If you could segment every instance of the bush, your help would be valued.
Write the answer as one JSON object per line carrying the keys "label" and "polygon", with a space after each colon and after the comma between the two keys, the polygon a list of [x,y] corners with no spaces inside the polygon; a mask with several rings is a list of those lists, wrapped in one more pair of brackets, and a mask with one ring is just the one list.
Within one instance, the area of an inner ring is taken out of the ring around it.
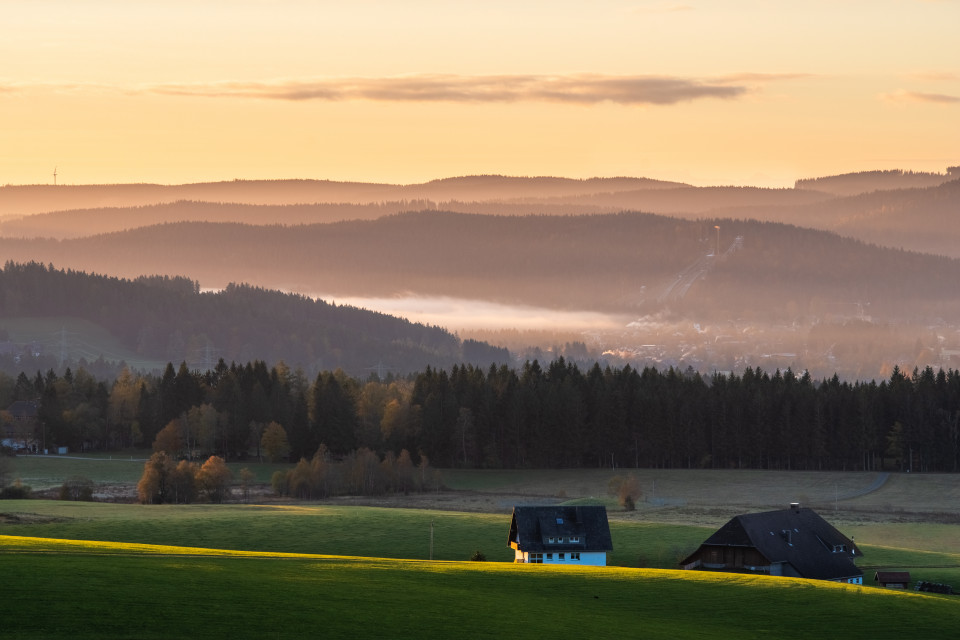
{"label": "bush", "polygon": [[626,476],[620,475],[615,476],[608,482],[608,489],[610,493],[617,496],[619,504],[626,510],[630,511],[634,510],[636,501],[642,497],[642,492],[640,488],[639,481],[635,475],[631,474]]}
{"label": "bush", "polygon": [[59,496],[60,500],[75,501],[92,501],[94,484],[91,479],[81,476],[73,476],[65,481],[60,489]]}
{"label": "bush", "polygon": [[485,556],[480,550],[476,550],[473,554],[470,559],[472,561],[486,561],[486,557]]}
{"label": "bush", "polygon": [[0,499],[29,499],[31,495],[31,487],[24,485],[18,478],[14,484],[0,489]]}

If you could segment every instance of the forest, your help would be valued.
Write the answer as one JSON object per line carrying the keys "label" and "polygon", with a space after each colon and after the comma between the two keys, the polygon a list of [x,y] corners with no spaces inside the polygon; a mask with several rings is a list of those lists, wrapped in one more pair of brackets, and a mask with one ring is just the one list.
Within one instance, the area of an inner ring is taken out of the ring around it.
{"label": "forest", "polygon": [[[0,250],[12,260],[51,262],[61,268],[79,269],[131,278],[157,274],[173,277],[187,272],[205,288],[223,288],[235,282],[323,296],[449,296],[558,309],[587,309],[616,313],[676,312],[695,321],[738,319],[793,322],[857,300],[871,303],[871,315],[884,322],[960,316],[960,260],[881,248],[830,233],[774,223],[721,219],[693,221],[640,213],[581,216],[494,216],[425,211],[367,220],[284,227],[199,222],[162,225],[72,240],[0,239]],[[658,296],[690,264],[715,250],[714,228],[719,225],[723,251],[741,236],[740,250],[725,256],[708,275],[694,283],[680,306],[662,301]]]}
{"label": "forest", "polygon": [[[220,292],[201,292],[198,283],[183,277],[142,277],[131,280],[60,269],[34,262],[19,264],[8,262],[0,274],[0,318],[51,316],[81,317],[105,328],[132,351],[146,358],[175,362],[208,350],[227,360],[245,361],[260,358],[275,362],[280,360],[312,370],[340,368],[356,375],[381,362],[395,372],[405,373],[423,369],[427,364],[446,366],[463,361],[483,364],[507,362],[508,352],[474,340],[461,340],[444,329],[362,309],[244,285],[231,284]],[[14,360],[4,363],[0,354],[0,369],[10,370]],[[208,366],[214,365],[218,357],[212,357]]]}
{"label": "forest", "polygon": [[584,370],[560,357],[544,366],[530,360],[521,367],[456,365],[449,369],[432,368],[402,377],[357,379],[338,371],[322,371],[313,380],[281,363],[269,368],[262,361],[228,365],[221,360],[213,370],[195,371],[168,364],[161,375],[123,372],[111,385],[84,370],[0,376],[0,407],[19,399],[38,402],[38,421],[24,440],[34,437],[46,447],[67,446],[74,450],[114,450],[152,446],[174,434],[180,456],[217,455],[229,461],[262,458],[265,431],[281,429],[290,461],[312,458],[321,449],[332,461],[364,451],[393,459],[408,451],[415,465],[425,457],[436,467],[515,468],[638,467],[809,470],[897,470],[919,472],[958,472],[960,464],[960,371],[925,368],[907,374],[895,367],[888,380],[849,383],[833,378],[819,380],[787,370],[770,373],[751,367],[738,374],[702,376],[691,370],[593,366]]}

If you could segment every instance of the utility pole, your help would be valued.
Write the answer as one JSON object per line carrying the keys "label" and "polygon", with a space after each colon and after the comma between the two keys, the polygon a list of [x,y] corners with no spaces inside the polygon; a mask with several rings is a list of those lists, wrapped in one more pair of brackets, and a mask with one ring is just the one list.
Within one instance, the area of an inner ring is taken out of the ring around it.
{"label": "utility pole", "polygon": [[719,259],[720,237],[720,227],[719,225],[715,225],[716,232],[717,236],[716,243],[715,257]]}
{"label": "utility pole", "polygon": [[435,522],[431,521],[430,530],[429,556],[429,558],[432,562],[433,558],[434,538],[434,523]]}

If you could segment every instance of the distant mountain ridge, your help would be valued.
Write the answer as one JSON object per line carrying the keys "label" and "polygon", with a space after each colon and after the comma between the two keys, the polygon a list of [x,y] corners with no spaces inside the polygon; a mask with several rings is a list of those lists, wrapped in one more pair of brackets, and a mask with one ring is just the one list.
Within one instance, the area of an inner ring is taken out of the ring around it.
{"label": "distant mountain ridge", "polygon": [[440,179],[421,184],[403,185],[315,180],[239,180],[224,182],[175,185],[141,184],[101,185],[0,185],[0,217],[76,209],[143,206],[185,200],[230,203],[272,205],[325,203],[364,204],[415,199],[477,201],[580,195],[628,190],[673,188],[687,185],[644,178],[601,178],[579,179],[544,177],[529,178],[488,175]]}
{"label": "distant mountain ridge", "polygon": [[857,195],[874,191],[932,187],[948,181],[960,179],[960,166],[947,167],[946,174],[897,170],[881,170],[857,172],[816,178],[798,179],[795,183],[795,188],[821,191],[841,196]]}
{"label": "distant mountain ridge", "polygon": [[254,225],[291,225],[374,219],[405,212],[427,210],[507,216],[562,216],[641,211],[691,220],[702,218],[751,219],[832,231],[878,245],[960,258],[960,167],[949,167],[946,174],[893,171],[864,172],[797,181],[797,189],[772,189],[752,187],[700,187],[643,178],[593,178],[580,180],[550,177],[529,178],[492,175],[445,178],[421,184],[397,185],[307,180],[245,181],[183,185],[0,186],[0,237],[69,239],[175,222],[237,222]]}

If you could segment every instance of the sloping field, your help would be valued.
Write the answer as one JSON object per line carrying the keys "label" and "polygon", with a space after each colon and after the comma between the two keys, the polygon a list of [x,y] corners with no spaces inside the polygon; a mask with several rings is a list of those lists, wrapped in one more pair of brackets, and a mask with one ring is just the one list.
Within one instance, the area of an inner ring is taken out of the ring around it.
{"label": "sloping field", "polygon": [[61,354],[67,359],[77,361],[82,358],[92,362],[101,357],[108,361],[123,361],[134,368],[142,370],[162,370],[167,361],[145,359],[140,355],[123,345],[103,327],[87,320],[69,316],[50,316],[48,317],[32,317],[0,318],[0,328],[6,329],[12,342],[19,344],[35,343],[40,346],[42,355],[60,358]]}
{"label": "sloping field", "polygon": [[867,627],[871,638],[928,637],[950,637],[960,625],[960,601],[952,598],[777,578],[640,569],[550,567],[504,563],[438,562],[258,553],[53,540],[0,536],[0,553],[6,586],[0,607],[4,638],[306,638],[488,638],[492,637],[795,638],[861,637]]}

